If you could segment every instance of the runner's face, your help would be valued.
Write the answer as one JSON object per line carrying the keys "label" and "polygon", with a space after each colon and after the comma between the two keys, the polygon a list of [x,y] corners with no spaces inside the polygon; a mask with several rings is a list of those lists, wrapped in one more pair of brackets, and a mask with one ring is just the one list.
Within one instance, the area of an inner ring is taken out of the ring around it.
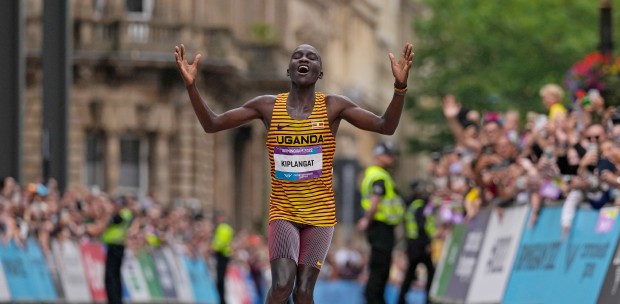
{"label": "runner's face", "polygon": [[290,60],[288,72],[290,77],[293,82],[299,85],[307,85],[316,83],[322,72],[322,66],[320,57],[316,49],[309,45],[300,45],[293,53]]}

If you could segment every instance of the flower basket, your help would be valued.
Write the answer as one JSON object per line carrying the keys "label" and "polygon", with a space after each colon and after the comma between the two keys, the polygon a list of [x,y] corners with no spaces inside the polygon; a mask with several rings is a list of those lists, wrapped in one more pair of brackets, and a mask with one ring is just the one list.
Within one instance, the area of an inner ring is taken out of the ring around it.
{"label": "flower basket", "polygon": [[620,105],[620,58],[615,59],[610,55],[604,55],[599,52],[592,52],[584,58],[573,65],[569,70],[565,78],[565,84],[574,102],[583,92],[587,92],[592,89],[600,91],[605,100],[606,105],[611,106],[616,106]]}

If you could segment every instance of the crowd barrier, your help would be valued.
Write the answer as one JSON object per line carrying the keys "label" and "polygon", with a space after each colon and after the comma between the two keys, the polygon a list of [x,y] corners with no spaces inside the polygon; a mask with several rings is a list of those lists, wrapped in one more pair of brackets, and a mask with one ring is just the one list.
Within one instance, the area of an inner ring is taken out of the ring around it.
{"label": "crowd barrier", "polygon": [[[0,243],[0,302],[57,303],[103,303],[107,299],[104,284],[105,262],[105,247],[97,242],[52,241],[50,254],[44,255],[38,243],[34,239],[30,239],[22,246],[17,246],[14,242]],[[219,297],[213,276],[206,264],[205,260],[175,253],[171,248],[163,247],[157,249],[133,252],[126,249],[122,269],[123,296],[129,302],[140,303],[219,303]],[[250,281],[249,274],[235,265],[230,265],[226,279],[228,288],[226,296],[232,303],[249,304],[262,303]]]}
{"label": "crowd barrier", "polygon": [[441,261],[437,268],[431,291],[431,298],[440,303],[590,303],[620,303],[620,248],[619,244],[620,226],[617,222],[619,208],[615,207],[604,208],[598,211],[586,209],[578,210],[569,234],[563,238],[560,224],[561,206],[544,207],[535,226],[528,225],[530,211],[528,206],[517,206],[505,210],[501,220],[496,212],[483,211],[469,222],[455,226],[443,248]]}
{"label": "crowd barrier", "polygon": [[[14,242],[0,243],[0,303],[105,303],[106,295],[104,283],[105,263],[105,246],[98,242],[86,241],[82,242],[53,240],[51,246],[51,252],[45,255],[37,242],[30,238],[25,245],[17,246]],[[169,247],[164,246],[156,249],[136,251],[126,250],[121,272],[124,298],[130,303],[219,303],[219,297],[212,273],[203,259],[190,257],[176,253]],[[336,280],[325,281],[319,280],[315,290],[315,303],[364,303],[363,294],[363,284],[354,281]],[[226,296],[228,303],[241,304],[258,304],[263,303],[248,272],[244,268],[231,264],[227,272],[226,281]],[[412,290],[407,294],[408,304],[424,304],[425,294],[420,290]],[[386,303],[396,303],[398,288],[390,284],[386,291]]]}

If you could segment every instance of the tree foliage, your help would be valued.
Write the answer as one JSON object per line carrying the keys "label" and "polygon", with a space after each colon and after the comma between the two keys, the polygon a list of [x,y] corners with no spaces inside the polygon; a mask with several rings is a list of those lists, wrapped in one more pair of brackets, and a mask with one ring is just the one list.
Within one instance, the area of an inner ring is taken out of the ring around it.
{"label": "tree foliage", "polygon": [[[416,95],[409,104],[415,119],[420,122],[444,125],[440,107],[441,96],[448,93],[454,94],[465,107],[482,111],[516,109],[523,113],[528,110],[543,111],[538,91],[541,86],[550,82],[561,84],[567,71],[573,63],[597,48],[599,40],[599,1],[585,0],[545,0],[541,1],[521,0],[490,1],[486,0],[421,0],[424,8],[414,21],[416,64],[414,78],[416,82]],[[418,149],[441,145],[449,139],[445,130],[425,140],[415,139],[411,141]],[[417,102],[418,96],[437,96],[437,105],[433,108],[421,108]],[[615,41],[619,41],[619,30],[614,30]],[[613,15],[618,18],[620,7],[616,7]]]}

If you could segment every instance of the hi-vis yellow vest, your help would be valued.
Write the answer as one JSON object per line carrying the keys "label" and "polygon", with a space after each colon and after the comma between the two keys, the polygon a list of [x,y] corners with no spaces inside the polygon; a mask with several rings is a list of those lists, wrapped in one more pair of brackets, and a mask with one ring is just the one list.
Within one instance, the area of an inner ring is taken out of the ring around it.
{"label": "hi-vis yellow vest", "polygon": [[229,258],[232,254],[232,249],[231,244],[233,239],[234,233],[233,228],[229,225],[225,223],[221,223],[216,227],[211,245],[213,250],[220,253]]}
{"label": "hi-vis yellow vest", "polygon": [[133,218],[133,213],[128,209],[123,207],[119,212],[122,222],[117,224],[113,224],[109,225],[103,233],[101,239],[103,243],[108,244],[123,245],[126,237],[127,231]]}
{"label": "hi-vis yellow vest", "polygon": [[396,193],[395,184],[389,173],[384,169],[378,166],[369,166],[365,171],[365,175],[361,185],[361,192],[362,198],[361,202],[362,208],[366,211],[370,210],[371,204],[370,198],[372,194],[372,189],[373,183],[379,180],[384,180],[385,184],[385,194],[380,202],[374,215],[374,220],[382,222],[391,225],[398,225],[402,219],[404,211],[403,201],[401,197]]}
{"label": "hi-vis yellow vest", "polygon": [[[407,209],[405,216],[406,234],[409,239],[417,239],[419,236],[419,228],[415,218],[416,211],[420,208],[424,208],[425,201],[421,199],[418,199],[413,201]],[[426,217],[425,222],[424,228],[430,239],[435,235],[437,230],[434,216],[431,214]]]}

